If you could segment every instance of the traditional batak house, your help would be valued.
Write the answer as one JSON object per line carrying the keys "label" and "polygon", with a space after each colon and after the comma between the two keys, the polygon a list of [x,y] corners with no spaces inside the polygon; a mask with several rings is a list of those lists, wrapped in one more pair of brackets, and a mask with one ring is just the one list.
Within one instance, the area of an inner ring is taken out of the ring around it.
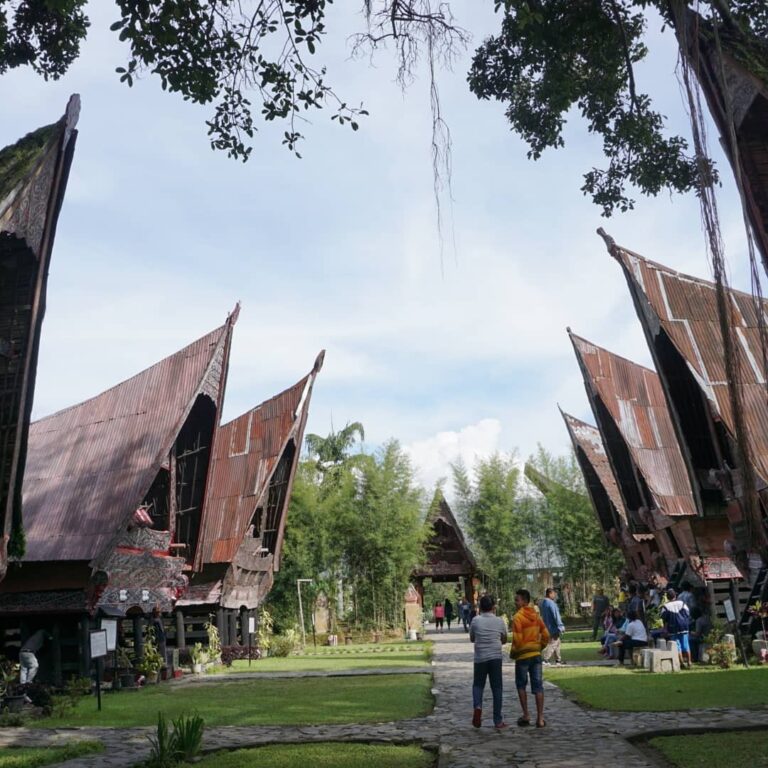
{"label": "traditional batak house", "polygon": [[232,315],[224,325],[139,374],[93,398],[31,424],[29,452],[23,498],[27,547],[24,557],[12,563],[5,581],[0,584],[0,622],[6,634],[6,645],[14,639],[22,641],[34,630],[46,627],[53,635],[52,652],[45,655],[52,668],[45,671],[56,680],[73,672],[89,673],[88,634],[98,611],[136,615],[136,638],[140,638],[140,616],[157,606],[168,612],[187,586],[187,574],[196,554],[209,456],[223,396],[232,327],[236,316]]}
{"label": "traditional batak house", "polygon": [[580,468],[584,478],[585,486],[606,541],[620,549],[624,556],[630,578],[641,581],[648,578],[648,574],[658,556],[658,550],[653,533],[638,530],[638,526],[631,523],[599,432],[597,428],[561,411]]}
{"label": "traditional batak house", "polygon": [[214,612],[223,645],[247,644],[247,619],[262,602],[272,587],[274,573],[279,567],[289,502],[300,453],[313,385],[325,357],[321,352],[310,372],[295,385],[219,428],[216,436],[203,524],[189,588],[176,604],[177,646],[182,647],[189,643],[184,630],[191,622],[205,620]]}
{"label": "traditional batak house", "polygon": [[[239,606],[254,607],[270,584],[284,525],[289,484],[272,483],[281,461],[256,463],[261,474],[253,476],[233,458],[261,452],[292,456],[286,475],[291,480],[298,451],[291,452],[291,439],[299,446],[316,369],[294,389],[222,428],[219,424],[237,308],[222,326],[136,376],[91,399],[32,424],[23,501],[28,552],[12,565],[0,589],[0,623],[6,645],[19,645],[35,629],[47,628],[53,636],[46,674],[54,680],[89,669],[88,634],[100,616],[129,617],[125,634],[132,634],[135,652],[140,656],[144,616],[156,608],[167,614],[197,585],[210,562],[220,565],[225,583],[206,605],[215,612],[237,596]],[[238,507],[227,506],[226,497],[262,501],[263,485],[282,488],[276,540],[255,546]],[[293,420],[294,428],[282,432],[275,426]],[[230,542],[225,562],[220,541]],[[243,439],[244,419],[252,429]],[[237,589],[255,589],[245,598]],[[261,546],[274,549],[265,558]],[[184,639],[184,624],[176,641]]]}
{"label": "traditional batak house", "polygon": [[691,523],[697,518],[697,510],[684,463],[667,408],[658,375],[653,371],[611,353],[569,332],[595,418],[633,533],[653,534],[658,553],[651,553],[651,561],[644,564],[648,577],[656,575],[677,583],[689,567],[696,573],[701,574],[700,553]]}
{"label": "traditional batak house", "polygon": [[[758,520],[749,519],[743,484],[744,468],[737,465],[736,429],[725,365],[725,349],[718,319],[716,288],[711,282],[684,275],[618,246],[602,232],[610,253],[622,267],[662,385],[696,503],[697,517],[693,522],[694,532],[701,547],[714,554],[703,562],[702,577],[712,580],[744,579],[731,596],[742,604],[765,595],[765,505],[768,498],[768,406],[761,339],[753,295],[727,289],[741,379],[741,398],[747,447],[759,499]],[[713,556],[719,548],[722,556]]]}
{"label": "traditional batak house", "polygon": [[79,96],[72,96],[64,115],[58,122],[34,131],[16,143],[0,150],[0,581],[6,573],[9,539],[11,555],[23,554],[22,489],[42,323],[45,311],[47,278],[58,219],[66,188],[77,136],[76,125],[80,107]]}

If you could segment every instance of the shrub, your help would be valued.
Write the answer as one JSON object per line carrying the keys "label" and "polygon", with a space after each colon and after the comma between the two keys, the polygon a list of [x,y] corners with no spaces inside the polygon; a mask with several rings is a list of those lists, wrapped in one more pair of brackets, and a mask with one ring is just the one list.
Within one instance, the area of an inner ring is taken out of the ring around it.
{"label": "shrub", "polygon": [[208,660],[217,663],[221,661],[221,646],[219,630],[215,624],[210,619],[204,626],[208,636]]}
{"label": "shrub", "polygon": [[719,642],[708,647],[709,663],[724,669],[729,669],[735,661],[736,654],[734,646],[729,643],[723,642]]}
{"label": "shrub", "polygon": [[269,653],[273,657],[287,657],[297,649],[298,645],[298,640],[297,633],[292,630],[287,630],[283,635],[272,636]]}
{"label": "shrub", "polygon": [[190,649],[187,647],[180,647],[179,650],[179,664],[182,666],[191,666],[192,662],[191,653]]}
{"label": "shrub", "polygon": [[261,650],[253,645],[250,649],[246,646],[232,645],[234,646],[222,646],[221,653],[221,657],[222,663],[229,668],[235,660],[249,660],[247,659],[257,660],[261,658]]}
{"label": "shrub", "polygon": [[42,684],[33,682],[26,685],[25,692],[35,707],[42,708],[45,714],[50,714],[52,710],[53,700],[51,687]]}
{"label": "shrub", "polygon": [[0,728],[9,727],[20,727],[26,725],[26,717],[21,713],[14,713],[2,712],[0,715]]}

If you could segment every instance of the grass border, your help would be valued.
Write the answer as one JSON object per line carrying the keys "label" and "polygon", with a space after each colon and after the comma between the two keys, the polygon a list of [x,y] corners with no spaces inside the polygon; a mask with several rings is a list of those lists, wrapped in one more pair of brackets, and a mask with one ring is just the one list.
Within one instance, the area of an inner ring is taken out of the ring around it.
{"label": "grass border", "polygon": [[712,726],[692,726],[675,729],[662,729],[621,735],[623,739],[636,748],[647,758],[662,768],[680,768],[677,764],[670,761],[663,752],[650,744],[651,740],[657,738],[726,733],[766,732],[768,725],[747,725],[739,727],[710,725]]}

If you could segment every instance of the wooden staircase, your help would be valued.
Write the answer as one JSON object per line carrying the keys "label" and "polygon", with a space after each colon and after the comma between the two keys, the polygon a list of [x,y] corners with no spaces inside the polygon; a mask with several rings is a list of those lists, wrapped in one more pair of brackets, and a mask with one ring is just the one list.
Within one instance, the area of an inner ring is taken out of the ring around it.
{"label": "wooden staircase", "polygon": [[753,622],[757,620],[748,613],[748,608],[756,602],[768,600],[768,567],[762,567],[758,573],[757,577],[743,606],[739,627],[741,635],[746,638],[752,636]]}

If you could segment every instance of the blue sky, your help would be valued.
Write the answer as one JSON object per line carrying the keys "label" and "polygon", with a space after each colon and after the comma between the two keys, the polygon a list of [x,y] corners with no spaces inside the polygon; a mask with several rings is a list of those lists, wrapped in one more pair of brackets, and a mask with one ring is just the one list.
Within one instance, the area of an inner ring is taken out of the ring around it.
{"label": "blue sky", "polygon": [[[35,404],[36,418],[84,399],[139,371],[220,324],[238,299],[243,305],[233,344],[225,417],[229,419],[296,381],[309,369],[319,349],[327,348],[326,366],[317,382],[308,430],[323,434],[352,420],[363,421],[369,446],[395,436],[407,447],[426,486],[447,473],[449,461],[516,449],[525,457],[540,443],[558,453],[569,447],[556,405],[592,420],[565,328],[646,365],[650,359],[621,274],[594,231],[602,225],[623,245],[676,268],[705,277],[709,275],[695,197],[640,199],[635,211],[606,221],[580,191],[582,172],[602,163],[599,144],[574,117],[568,126],[565,149],[548,153],[537,163],[526,160],[526,146],[508,130],[501,105],[477,101],[465,85],[470,53],[440,77],[443,111],[453,136],[453,223],[458,247],[441,258],[432,192],[428,95],[424,69],[405,94],[394,81],[395,60],[384,51],[370,63],[351,59],[348,39],[363,23],[355,1],[332,6],[327,26],[331,33],[319,49],[334,87],[351,103],[363,101],[370,114],[356,134],[314,114],[299,161],[279,145],[280,126],[263,127],[247,165],[209,150],[204,122],[209,112],[165,93],[147,76],[131,89],[119,84],[114,68],[124,63],[125,52],[107,27],[117,16],[112,2],[91,4],[92,28],[81,57],[63,80],[47,83],[26,71],[0,77],[0,146],[60,116],[70,92],[82,94],[80,135],[52,261]],[[652,93],[676,130],[687,133],[672,37],[652,23],[652,58],[639,72],[639,86]],[[734,286],[748,288],[743,226],[729,171],[722,162],[721,218]],[[473,47],[499,26],[490,2],[454,2],[457,20],[473,34]]]}

